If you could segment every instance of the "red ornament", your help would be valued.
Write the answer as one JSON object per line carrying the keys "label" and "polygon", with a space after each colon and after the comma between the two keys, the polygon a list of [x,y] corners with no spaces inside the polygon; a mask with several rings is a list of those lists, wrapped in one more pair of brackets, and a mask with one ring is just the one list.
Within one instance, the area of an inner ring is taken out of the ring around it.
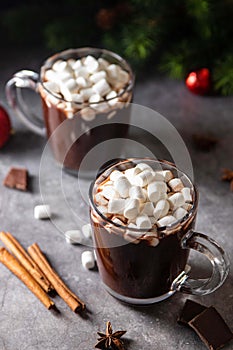
{"label": "red ornament", "polygon": [[11,130],[11,123],[8,114],[5,109],[1,106],[0,107],[0,147],[1,149],[8,140],[10,136]]}
{"label": "red ornament", "polygon": [[203,68],[196,71],[190,72],[186,79],[186,85],[188,89],[192,92],[196,94],[203,95],[207,94],[210,90],[211,84],[211,77],[209,69],[205,68]]}

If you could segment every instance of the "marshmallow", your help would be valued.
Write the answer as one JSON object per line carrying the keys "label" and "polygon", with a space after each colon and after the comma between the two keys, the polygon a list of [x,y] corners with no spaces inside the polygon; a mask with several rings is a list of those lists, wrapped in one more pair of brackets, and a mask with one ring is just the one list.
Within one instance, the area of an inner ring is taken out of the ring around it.
{"label": "marshmallow", "polygon": [[152,172],[153,176],[153,181],[164,181],[165,180],[163,174],[160,174],[162,173],[155,171],[157,172]]}
{"label": "marshmallow", "polygon": [[72,65],[73,70],[78,70],[81,66],[82,68],[82,63],[80,59],[77,59]]}
{"label": "marshmallow", "polygon": [[73,67],[75,66],[76,62],[76,60],[72,58],[71,58],[67,60],[67,64],[73,69],[75,69]]}
{"label": "marshmallow", "polygon": [[164,199],[157,201],[155,208],[153,212],[153,214],[156,220],[157,220],[167,215],[168,212],[170,208],[169,202],[165,199]]}
{"label": "marshmallow", "polygon": [[118,170],[113,170],[110,175],[110,180],[113,181],[117,180],[118,178],[124,176],[122,172]]}
{"label": "marshmallow", "polygon": [[152,233],[148,233],[143,236],[143,240],[146,240],[147,241],[149,245],[154,247],[158,245],[159,243],[159,239],[153,235],[150,234]]}
{"label": "marshmallow", "polygon": [[119,72],[118,79],[124,86],[129,80],[129,76],[128,72],[124,71],[126,70],[120,69]]}
{"label": "marshmallow", "polygon": [[102,97],[109,93],[111,90],[111,89],[107,81],[105,80],[107,79],[102,78],[102,79],[98,81],[98,82],[94,84],[92,88],[96,91],[95,92],[102,96]]}
{"label": "marshmallow", "polygon": [[80,77],[84,77],[82,78],[87,79],[89,77],[89,73],[86,67],[82,66],[81,66],[77,69],[75,69],[74,73],[76,78]]}
{"label": "marshmallow", "polygon": [[149,216],[149,218],[151,222],[152,226],[156,223],[157,219],[153,216]]}
{"label": "marshmallow", "polygon": [[85,65],[88,72],[93,74],[93,73],[97,71],[99,67],[99,63],[98,62],[93,56],[89,55],[84,59],[83,64]]}
{"label": "marshmallow", "polygon": [[76,78],[76,82],[79,88],[84,88],[88,87],[88,85],[87,81],[84,77],[80,76]]}
{"label": "marshmallow", "polygon": [[68,66],[66,61],[62,60],[58,60],[53,64],[52,69],[57,72],[61,72],[65,70],[66,68],[67,70],[67,66]]}
{"label": "marshmallow", "polygon": [[[137,244],[138,243],[139,243],[141,238],[143,237],[144,233],[143,233],[136,231],[130,230],[126,230],[125,235],[124,233],[124,237],[127,241],[132,242]],[[138,229],[138,228],[135,224],[131,223],[129,225],[128,223],[128,228],[133,229]]]}
{"label": "marshmallow", "polygon": [[107,68],[110,64],[108,61],[100,57],[98,60],[99,65],[99,69],[101,69],[106,70]]}
{"label": "marshmallow", "polygon": [[178,192],[174,194],[169,197],[168,199],[170,203],[172,208],[175,209],[182,206],[185,202],[183,194],[179,192]]}
{"label": "marshmallow", "polygon": [[139,186],[132,186],[129,190],[129,197],[132,198],[137,199],[141,201],[145,201],[147,196],[145,196],[145,195],[142,188]]}
{"label": "marshmallow", "polygon": [[182,205],[182,209],[183,208],[188,211],[190,211],[193,206],[193,205],[189,203],[184,203],[186,204]]}
{"label": "marshmallow", "polygon": [[129,195],[129,190],[131,186],[131,185],[127,178],[125,177],[119,177],[114,183],[114,185],[113,185],[115,189],[120,195],[123,198],[127,198]]}
{"label": "marshmallow", "polygon": [[142,211],[141,209],[141,214],[145,214],[149,216],[152,216],[154,211],[154,206],[152,202],[146,202],[143,206]]}
{"label": "marshmallow", "polygon": [[123,214],[125,207],[126,202],[125,199],[120,198],[118,199],[111,199],[109,200],[107,209],[109,213],[114,214]]}
{"label": "marshmallow", "polygon": [[159,195],[159,200],[163,199],[167,199],[168,197],[167,193],[165,192],[160,192]]}
{"label": "marshmallow", "polygon": [[169,170],[163,170],[162,171],[158,171],[156,172],[160,174],[165,178],[163,179],[167,182],[169,181],[174,177],[172,172]]}
{"label": "marshmallow", "polygon": [[173,216],[178,220],[182,219],[188,212],[184,209],[184,208],[180,207],[178,208],[174,211]]}
{"label": "marshmallow", "polygon": [[125,172],[125,176],[127,177],[131,184],[133,184],[134,180],[134,177],[141,172],[139,168],[134,167],[132,168],[126,169]]}
{"label": "marshmallow", "polygon": [[153,171],[153,170],[148,164],[144,163],[140,163],[136,165],[136,168],[140,170],[141,171],[148,170]]}
{"label": "marshmallow", "polygon": [[115,110],[111,112],[107,115],[107,119],[109,120],[113,118],[116,114],[116,110]]}
{"label": "marshmallow", "polygon": [[153,179],[153,175],[151,171],[146,169],[147,170],[145,170],[141,172],[132,179],[132,183],[135,185],[143,187],[149,184]]}
{"label": "marshmallow", "polygon": [[115,223],[115,224],[123,226],[124,224],[119,218],[115,217],[111,220]]}
{"label": "marshmallow", "polygon": [[116,91],[112,91],[114,90],[110,91],[106,96],[106,99],[108,103],[110,106],[114,106],[118,101],[117,95]]}
{"label": "marshmallow", "polygon": [[138,228],[146,229],[150,229],[152,226],[151,222],[148,216],[144,214],[145,215],[141,215],[136,218],[136,224]]}
{"label": "marshmallow", "polygon": [[79,93],[80,93],[83,98],[83,100],[87,101],[87,99],[88,101],[90,97],[95,93],[92,88],[83,88],[85,89],[80,89]]}
{"label": "marshmallow", "polygon": [[119,66],[119,65],[114,64],[110,64],[106,69],[106,70],[108,77],[109,81],[112,83],[116,83],[116,81],[118,81],[119,74],[121,69]]}
{"label": "marshmallow", "polygon": [[95,119],[95,115],[96,115],[94,110],[88,107],[84,108],[80,111],[80,113],[82,118],[86,121],[91,121]]}
{"label": "marshmallow", "polygon": [[84,101],[83,96],[81,94],[75,93],[76,94],[72,94],[71,99],[72,97],[72,102],[77,103],[83,103]]}
{"label": "marshmallow", "polygon": [[166,183],[159,181],[155,182],[153,182],[148,185],[147,189],[148,197],[150,201],[155,202],[159,200],[160,198],[160,193],[166,193],[167,188]]}
{"label": "marshmallow", "polygon": [[171,179],[168,183],[171,188],[174,192],[177,192],[181,191],[184,187],[183,183],[182,182],[179,178],[174,178],[172,179]]}
{"label": "marshmallow", "polygon": [[104,186],[102,192],[101,191],[102,196],[103,196],[107,199],[118,198],[120,197],[119,194],[116,189],[112,186]]}
{"label": "marshmallow", "polygon": [[48,81],[57,81],[57,75],[55,71],[51,69],[47,69],[49,70],[46,70],[44,75],[44,79]]}
{"label": "marshmallow", "polygon": [[102,99],[100,95],[98,94],[94,94],[92,95],[91,95],[89,99],[89,103],[93,104],[90,106],[93,108],[95,108],[96,104],[98,104],[101,100]]}
{"label": "marshmallow", "polygon": [[70,244],[82,244],[83,242],[83,236],[80,230],[68,230],[70,231],[66,231],[65,234],[66,242]]}
{"label": "marshmallow", "polygon": [[81,256],[81,258],[82,264],[85,269],[93,269],[95,266],[95,260],[94,255],[92,251],[84,251]]}
{"label": "marshmallow", "polygon": [[38,205],[34,207],[34,218],[37,219],[47,219],[51,217],[51,210],[49,205]]}
{"label": "marshmallow", "polygon": [[85,223],[82,227],[82,232],[85,238],[87,239],[91,239],[92,237],[92,228],[90,223],[86,224]]}
{"label": "marshmallow", "polygon": [[53,93],[58,94],[60,93],[60,88],[59,84],[55,83],[57,82],[52,81],[48,81],[44,83],[43,86],[48,90]]}
{"label": "marshmallow", "polygon": [[139,212],[140,204],[139,200],[137,199],[129,199],[126,201],[126,205],[123,213],[126,218],[131,220],[136,218]]}
{"label": "marshmallow", "polygon": [[157,221],[158,226],[161,227],[165,226],[170,225],[176,222],[177,220],[174,216],[170,215],[166,216],[164,216],[164,217]]}
{"label": "marshmallow", "polygon": [[186,203],[187,202],[192,202],[192,200],[191,189],[187,187],[183,187],[185,188],[182,188],[181,192],[183,195]]}
{"label": "marshmallow", "polygon": [[104,197],[102,194],[102,192],[98,192],[97,194],[96,192],[95,198],[96,202],[100,205],[107,205],[108,203],[108,202]]}
{"label": "marshmallow", "polygon": [[105,71],[103,70],[101,71],[99,71],[90,76],[90,78],[89,78],[92,83],[96,83],[103,78],[107,79],[106,78],[106,76],[107,76]]}
{"label": "marshmallow", "polygon": [[98,210],[104,215],[108,214],[108,207],[103,205],[99,206],[98,205]]}

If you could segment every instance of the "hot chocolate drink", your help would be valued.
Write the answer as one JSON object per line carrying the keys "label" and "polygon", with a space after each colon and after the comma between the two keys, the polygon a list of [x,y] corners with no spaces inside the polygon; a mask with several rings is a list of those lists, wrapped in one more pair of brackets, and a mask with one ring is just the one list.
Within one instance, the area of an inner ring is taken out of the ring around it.
{"label": "hot chocolate drink", "polygon": [[[125,138],[127,134],[130,114],[129,104],[132,99],[132,92],[133,78],[131,70],[124,60],[119,60],[117,55],[110,55],[107,51],[95,49],[83,49],[78,50],[69,50],[51,57],[42,68],[41,73],[41,82],[39,89],[42,99],[43,111],[47,132],[54,155],[57,161],[67,169],[78,170],[83,159],[92,148],[104,141],[116,138]],[[106,148],[100,155],[99,163],[104,162],[111,156]],[[95,160],[94,158],[89,165],[91,169],[86,170],[96,169]]]}
{"label": "hot chocolate drink", "polygon": [[93,199],[91,214],[98,266],[102,280],[110,293],[124,300],[128,298],[133,300],[161,298],[171,292],[173,282],[185,269],[189,251],[181,247],[181,240],[194,226],[196,211],[194,205],[197,199],[195,190],[188,178],[174,167],[165,163],[148,161],[142,162],[135,160],[129,161],[123,161],[109,169],[99,176],[91,190]]}

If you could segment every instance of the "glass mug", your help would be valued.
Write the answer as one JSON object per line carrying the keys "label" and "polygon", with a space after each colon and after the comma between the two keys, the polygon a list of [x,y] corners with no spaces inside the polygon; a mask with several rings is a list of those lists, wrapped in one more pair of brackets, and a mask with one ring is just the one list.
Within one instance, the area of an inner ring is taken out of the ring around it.
{"label": "glass mug", "polygon": [[[223,284],[229,272],[229,263],[226,255],[218,243],[206,235],[194,231],[196,217],[198,205],[198,196],[196,188],[188,177],[171,163],[148,158],[142,159],[133,158],[126,160],[122,160],[104,170],[91,185],[89,194],[91,223],[93,230],[94,244],[100,276],[107,291],[115,297],[127,303],[142,305],[150,304],[161,301],[171,296],[177,291],[198,295],[204,295],[213,292]],[[159,239],[159,243],[155,246],[148,245],[145,239],[136,244],[125,239],[125,232],[136,231],[143,234],[147,230],[131,228],[114,223],[97,208],[94,197],[99,187],[103,184],[114,169],[123,171],[141,162],[148,164],[155,170],[171,170],[174,175],[180,178],[185,186],[190,188],[193,196],[193,205],[187,215],[173,224],[158,228],[153,228],[147,231]],[[205,279],[192,279],[185,268],[187,263],[190,250],[195,250],[205,255],[210,261],[212,265],[212,276]]]}
{"label": "glass mug", "polygon": [[[117,138],[124,138],[127,136],[130,114],[130,102],[132,101],[134,82],[134,75],[130,66],[125,60],[115,53],[104,49],[92,48],[86,48],[70,49],[56,54],[47,59],[40,70],[40,74],[27,70],[23,70],[16,73],[6,86],[6,95],[9,103],[23,123],[34,132],[40,135],[48,137],[56,161],[63,167],[73,173],[77,173],[84,158],[92,148],[106,140]],[[46,84],[46,72],[50,71],[56,61],[60,60],[69,62],[89,56],[88,55],[105,60],[111,64],[115,64],[119,66],[128,73],[129,79],[125,86],[118,91],[116,96],[96,102],[79,102],[66,100],[63,95],[49,90]],[[22,88],[28,88],[40,94],[42,103],[44,122],[39,118],[32,119],[28,111],[28,107],[22,96]],[[99,165],[104,163],[112,156],[111,149],[103,146],[98,152],[98,158],[95,154],[82,172],[84,177],[98,169]],[[122,119],[126,124],[121,124]]]}

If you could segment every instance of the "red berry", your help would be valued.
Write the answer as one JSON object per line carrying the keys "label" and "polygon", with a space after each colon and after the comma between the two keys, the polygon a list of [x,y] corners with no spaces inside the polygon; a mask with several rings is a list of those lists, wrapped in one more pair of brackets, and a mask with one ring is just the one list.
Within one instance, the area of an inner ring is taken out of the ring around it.
{"label": "red berry", "polygon": [[210,91],[211,83],[210,71],[206,68],[202,68],[202,69],[195,71],[191,72],[186,79],[186,85],[188,89],[194,93],[202,95],[206,94]]}
{"label": "red berry", "polygon": [[0,107],[0,148],[7,142],[10,136],[11,128],[11,123],[8,114],[5,109],[1,106]]}

